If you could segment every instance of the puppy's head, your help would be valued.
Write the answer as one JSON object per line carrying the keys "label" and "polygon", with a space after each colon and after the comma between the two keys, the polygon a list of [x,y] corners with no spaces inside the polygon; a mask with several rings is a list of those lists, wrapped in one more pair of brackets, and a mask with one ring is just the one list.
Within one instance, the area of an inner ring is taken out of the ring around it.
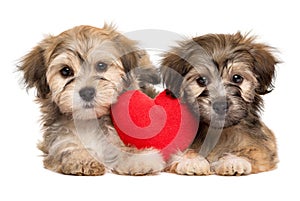
{"label": "puppy's head", "polygon": [[[113,27],[105,25],[102,29],[89,26],[78,26],[64,32],[56,36],[49,36],[42,41],[28,54],[23,58],[19,69],[24,72],[24,80],[28,88],[36,87],[38,99],[41,103],[50,102],[57,106],[57,107],[62,114],[71,114],[76,118],[86,119],[92,117],[96,112],[97,118],[108,113],[111,104],[116,101],[118,95],[127,87],[134,89],[139,88],[141,83],[139,80],[144,79],[142,81],[156,82],[158,78],[153,69],[146,53],[136,47],[135,42],[130,40],[116,31]],[[147,73],[138,71],[139,75],[133,72],[135,68],[142,69]]]}
{"label": "puppy's head", "polygon": [[262,106],[262,100],[260,96],[269,92],[273,89],[272,80],[274,76],[275,66],[278,61],[271,53],[272,48],[264,44],[256,43],[254,37],[244,36],[239,33],[233,35],[217,34],[210,34],[194,38],[183,42],[177,47],[173,48],[170,52],[165,54],[162,63],[161,71],[163,76],[163,80],[167,88],[172,91],[175,96],[178,96],[189,102],[198,104],[197,110],[199,110],[200,120],[216,128],[227,127],[237,124],[243,119],[250,117],[258,118],[258,113]]}

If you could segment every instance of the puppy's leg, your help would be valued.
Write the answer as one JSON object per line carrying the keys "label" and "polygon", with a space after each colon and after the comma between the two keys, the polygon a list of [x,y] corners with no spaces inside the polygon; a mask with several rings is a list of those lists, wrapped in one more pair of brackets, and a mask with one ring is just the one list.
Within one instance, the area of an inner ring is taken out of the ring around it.
{"label": "puppy's leg", "polygon": [[45,168],[61,173],[65,174],[78,175],[101,175],[105,173],[105,169],[104,165],[97,160],[97,159],[92,156],[92,152],[83,146],[77,138],[77,136],[70,134],[66,135],[62,135],[56,138],[52,144],[50,148],[48,153],[44,159],[44,164]]}
{"label": "puppy's leg", "polygon": [[140,150],[133,147],[129,147],[124,145],[123,141],[121,140],[112,124],[110,117],[107,116],[100,119],[100,125],[102,133],[103,133],[99,139],[96,147],[92,148],[98,153],[102,153],[102,160],[107,168],[111,169],[115,173],[125,175],[140,175],[155,174],[163,170],[165,166],[165,163],[163,158],[159,151],[154,149],[148,149]]}
{"label": "puppy's leg", "polygon": [[266,149],[266,147],[260,146],[252,146],[250,147],[246,147],[241,149],[233,150],[232,151],[233,154],[227,154],[223,156],[217,161],[211,163],[211,168],[214,173],[221,175],[246,175],[252,173],[257,173],[271,170],[275,168],[278,161],[276,152],[272,152],[270,149]]}
{"label": "puppy's leg", "polygon": [[127,150],[120,154],[120,156],[117,164],[114,166],[113,171],[114,172],[118,174],[127,175],[141,175],[156,174],[160,172],[164,169],[165,165],[164,159],[163,158],[159,151],[154,149],[150,149],[138,150],[134,148],[127,148]]}
{"label": "puppy's leg", "polygon": [[[245,131],[241,133],[238,129],[233,129],[229,130],[230,132],[225,131],[222,135],[226,137],[220,140],[221,143],[215,147],[214,151],[208,156],[208,160],[212,162],[211,165],[213,172],[220,175],[246,175],[246,174],[262,172],[271,170],[275,168],[278,161],[276,141],[274,135],[270,129],[269,129],[262,123],[263,126],[258,130],[256,131],[255,136],[250,132]],[[234,140],[233,136],[240,136]]]}
{"label": "puppy's leg", "polygon": [[174,173],[182,175],[209,175],[210,173],[210,166],[208,161],[198,153],[194,150],[191,149],[184,152],[185,153],[179,152],[175,155],[173,155],[168,164],[168,166],[165,171],[169,172]]}
{"label": "puppy's leg", "polygon": [[63,157],[62,161],[61,162],[61,169],[62,173],[66,174],[77,175],[84,175],[91,176],[102,175],[105,173],[105,169],[104,165],[94,158],[87,149],[77,149],[70,151],[66,151],[62,153]]}
{"label": "puppy's leg", "polygon": [[236,175],[246,175],[251,173],[252,169],[251,163],[247,160],[247,159],[230,154],[227,154],[218,160],[218,161],[211,163],[211,171],[219,175],[229,175],[227,176]]}

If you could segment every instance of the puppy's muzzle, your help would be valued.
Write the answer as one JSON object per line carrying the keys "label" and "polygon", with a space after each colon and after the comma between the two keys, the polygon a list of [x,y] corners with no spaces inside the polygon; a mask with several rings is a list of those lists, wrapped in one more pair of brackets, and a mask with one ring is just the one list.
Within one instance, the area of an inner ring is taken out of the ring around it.
{"label": "puppy's muzzle", "polygon": [[84,100],[84,101],[89,102],[93,100],[96,94],[96,89],[92,87],[84,87],[86,88],[82,88],[79,92],[80,97]]}
{"label": "puppy's muzzle", "polygon": [[214,111],[219,115],[225,115],[227,112],[229,107],[227,101],[217,101],[215,102],[214,102],[212,106]]}

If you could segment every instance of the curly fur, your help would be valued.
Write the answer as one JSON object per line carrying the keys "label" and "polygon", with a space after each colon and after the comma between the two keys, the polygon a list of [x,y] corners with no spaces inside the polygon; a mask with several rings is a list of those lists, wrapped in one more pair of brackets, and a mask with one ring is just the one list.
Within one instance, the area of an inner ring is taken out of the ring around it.
{"label": "curly fur", "polygon": [[[164,83],[168,89],[172,91],[173,95],[181,98],[188,103],[196,103],[198,107],[192,110],[200,114],[200,122],[198,134],[190,150],[185,153],[189,155],[194,151],[199,154],[192,154],[195,157],[206,157],[211,167],[211,172],[222,175],[238,175],[261,172],[274,169],[278,161],[276,143],[274,135],[260,119],[260,113],[263,106],[263,101],[261,96],[272,91],[273,87],[272,81],[275,73],[275,65],[279,62],[272,53],[273,48],[261,43],[255,42],[255,38],[238,33],[234,34],[209,34],[193,38],[193,39],[180,42],[178,46],[171,49],[171,51],[163,55],[161,71]],[[182,168],[179,172],[175,167],[180,166],[177,158],[177,163],[170,162],[173,172],[184,174]],[[210,135],[216,135],[219,140],[205,144],[205,140]],[[203,174],[203,168],[194,168],[194,174]],[[188,168],[186,174],[192,174]],[[235,80],[234,76],[241,80]]]}
{"label": "curly fur", "polygon": [[[37,94],[37,101],[41,106],[43,130],[43,140],[38,147],[45,153],[44,162],[45,167],[51,170],[65,174],[82,175],[101,175],[108,169],[120,174],[140,175],[158,173],[164,166],[164,162],[158,151],[151,149],[143,150],[127,147],[121,141],[112,125],[110,117],[110,107],[117,99],[120,94],[129,89],[138,89],[150,91],[150,85],[161,81],[153,67],[146,52],[137,48],[136,43],[118,32],[114,27],[106,25],[102,28],[87,26],[80,26],[67,30],[56,36],[48,36],[42,41],[29,53],[23,57],[19,68],[24,74],[24,82],[28,88],[36,88]],[[105,65],[100,67],[96,65]]]}

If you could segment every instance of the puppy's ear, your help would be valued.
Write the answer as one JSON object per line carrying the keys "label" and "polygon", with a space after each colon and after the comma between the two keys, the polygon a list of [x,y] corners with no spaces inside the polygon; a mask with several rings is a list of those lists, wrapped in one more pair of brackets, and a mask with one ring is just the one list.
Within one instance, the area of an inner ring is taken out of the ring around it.
{"label": "puppy's ear", "polygon": [[[115,31],[114,36],[112,39],[115,45],[119,52],[120,59],[126,73],[129,72],[130,72],[130,70],[138,66],[138,55],[136,51],[137,50],[135,41],[130,40],[121,34],[120,34],[116,32]],[[108,29],[115,29],[112,27],[108,27],[110,28],[105,28]]]}
{"label": "puppy's ear", "polygon": [[273,56],[271,52],[272,48],[268,46],[261,44],[254,44],[250,52],[252,55],[254,59],[254,72],[257,76],[257,79],[259,83],[259,87],[255,90],[258,94],[263,95],[268,93],[272,91],[273,87],[273,86],[272,82],[275,74],[275,65],[280,62]]}
{"label": "puppy's ear", "polygon": [[139,50],[137,51],[138,63],[137,74],[136,74],[139,80],[141,85],[154,84],[158,84],[162,81],[161,80],[158,70],[152,63],[150,60],[148,53],[144,50]]}
{"label": "puppy's ear", "polygon": [[169,52],[163,55],[163,57],[164,57],[161,64],[160,72],[162,76],[163,82],[166,88],[171,92],[173,96],[178,97],[180,96],[181,89],[184,76],[188,73],[191,68],[191,65],[184,59],[177,54],[175,53]]}
{"label": "puppy's ear", "polygon": [[136,42],[131,40],[120,34],[114,39],[116,43],[120,53],[120,59],[125,71],[127,74],[127,76],[133,76],[133,79],[137,79],[140,83],[138,85],[143,86],[148,83],[151,84],[156,84],[160,83],[160,78],[159,74],[155,68],[152,64],[146,51],[140,49],[136,46]]}
{"label": "puppy's ear", "polygon": [[46,51],[48,45],[51,38],[49,37],[42,41],[40,44],[33,48],[33,50],[22,58],[20,67],[19,68],[20,71],[23,71],[24,79],[27,88],[31,88],[35,87],[37,90],[37,96],[40,98],[44,99],[50,91],[46,78],[46,70],[47,70],[45,58],[45,49]]}
{"label": "puppy's ear", "polygon": [[155,67],[150,60],[149,56],[145,50],[144,50],[137,49],[132,52],[125,54],[121,57],[121,61],[126,73],[127,73],[127,78],[132,81],[133,78],[135,82],[136,81],[137,81],[140,88],[144,88],[151,84],[153,85],[161,83],[161,79],[158,71]]}

